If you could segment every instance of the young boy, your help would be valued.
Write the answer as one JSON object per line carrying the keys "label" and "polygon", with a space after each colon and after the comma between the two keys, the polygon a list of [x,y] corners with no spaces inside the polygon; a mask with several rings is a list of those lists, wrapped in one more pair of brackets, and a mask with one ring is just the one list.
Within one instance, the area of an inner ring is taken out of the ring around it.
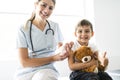
{"label": "young boy", "polygon": [[[69,67],[73,72],[70,74],[70,80],[112,80],[112,78],[105,72],[100,72],[100,71],[97,73],[85,72],[79,71],[83,69],[84,69],[93,65],[97,65],[97,60],[93,59],[93,60],[87,63],[76,63],[74,58],[74,54],[73,51],[75,51],[78,47],[82,46],[86,46],[91,47],[92,51],[96,52],[98,51],[96,46],[94,45],[96,44],[91,44],[90,41],[91,38],[94,34],[93,28],[91,22],[87,21],[89,20],[84,19],[80,21],[77,25],[75,29],[75,34],[76,40],[73,45],[72,48],[72,49],[69,53],[68,61]],[[104,57],[99,57],[97,58],[101,61],[101,65],[105,68],[107,67],[108,63],[108,58],[106,58],[106,51],[103,56]]]}

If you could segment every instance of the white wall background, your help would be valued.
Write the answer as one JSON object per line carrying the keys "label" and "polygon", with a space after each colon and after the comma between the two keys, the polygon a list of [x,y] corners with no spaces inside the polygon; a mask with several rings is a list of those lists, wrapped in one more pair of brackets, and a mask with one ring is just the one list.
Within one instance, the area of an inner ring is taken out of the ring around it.
{"label": "white wall background", "polygon": [[96,34],[95,38],[98,45],[102,52],[106,50],[108,52],[107,56],[108,54],[110,64],[109,65],[108,69],[111,70],[120,69],[120,0],[94,0],[95,17],[95,36]]}

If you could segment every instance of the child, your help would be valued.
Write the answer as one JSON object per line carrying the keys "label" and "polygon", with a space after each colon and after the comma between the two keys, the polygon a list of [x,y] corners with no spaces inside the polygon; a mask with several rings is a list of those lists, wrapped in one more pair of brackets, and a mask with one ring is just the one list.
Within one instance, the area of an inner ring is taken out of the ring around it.
{"label": "child", "polygon": [[[84,19],[80,21],[77,25],[75,29],[75,34],[76,40],[73,45],[72,48],[72,49],[69,53],[68,61],[69,67],[73,72],[70,74],[70,80],[112,80],[112,79],[106,72],[102,72],[100,71],[97,73],[88,72],[84,72],[80,71],[80,70],[84,69],[93,65],[97,65],[97,60],[93,59],[93,60],[87,63],[79,63],[75,62],[73,51],[75,51],[78,47],[83,46],[87,46],[91,47],[91,48],[95,53],[98,52],[97,47],[96,48],[95,44],[91,44],[90,41],[89,41],[94,34],[93,28],[91,22],[87,21],[89,20]],[[104,57],[99,57],[97,58],[101,61],[101,65],[102,65],[106,68],[108,64],[108,59],[106,57],[106,51],[103,56]]]}

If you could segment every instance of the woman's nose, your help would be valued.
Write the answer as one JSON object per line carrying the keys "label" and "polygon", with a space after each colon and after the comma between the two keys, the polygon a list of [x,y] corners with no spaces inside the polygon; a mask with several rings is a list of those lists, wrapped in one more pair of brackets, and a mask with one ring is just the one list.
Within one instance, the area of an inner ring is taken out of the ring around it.
{"label": "woman's nose", "polygon": [[49,7],[48,6],[44,9],[45,13],[47,13],[49,12]]}

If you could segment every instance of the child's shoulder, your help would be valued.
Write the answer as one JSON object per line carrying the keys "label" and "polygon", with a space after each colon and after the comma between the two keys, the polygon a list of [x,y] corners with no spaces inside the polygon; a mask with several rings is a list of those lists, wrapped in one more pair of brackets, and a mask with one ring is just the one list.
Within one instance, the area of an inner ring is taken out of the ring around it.
{"label": "child's shoulder", "polygon": [[74,51],[79,47],[81,46],[76,39],[75,41],[74,39],[73,43],[74,43],[72,47],[73,52]]}
{"label": "child's shoulder", "polygon": [[93,50],[91,51],[98,51],[98,48],[96,44],[94,43],[89,43],[88,46],[89,47]]}

